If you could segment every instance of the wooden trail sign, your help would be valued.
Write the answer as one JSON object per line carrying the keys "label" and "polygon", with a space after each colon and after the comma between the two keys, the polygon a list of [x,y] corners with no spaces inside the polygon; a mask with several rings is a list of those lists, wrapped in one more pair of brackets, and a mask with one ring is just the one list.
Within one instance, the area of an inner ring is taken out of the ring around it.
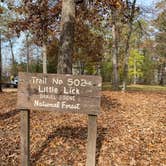
{"label": "wooden trail sign", "polygon": [[100,99],[101,81],[101,77],[97,76],[76,76],[70,75],[48,74],[37,74],[23,73],[19,73],[19,81],[18,96],[17,109],[29,109],[38,110],[67,112],[82,113],[97,115],[100,109]]}
{"label": "wooden trail sign", "polygon": [[100,94],[102,82],[100,76],[87,76],[83,75],[79,76],[58,74],[26,73],[21,72],[19,75],[19,79],[17,107],[22,112],[21,117],[21,166],[29,166],[30,164],[29,157],[30,159],[30,109],[35,110],[51,111],[55,111],[71,113],[81,113],[88,114],[88,136],[87,153],[87,157],[86,166],[95,166],[96,139],[97,131],[97,124],[96,120],[97,116],[100,111]]}

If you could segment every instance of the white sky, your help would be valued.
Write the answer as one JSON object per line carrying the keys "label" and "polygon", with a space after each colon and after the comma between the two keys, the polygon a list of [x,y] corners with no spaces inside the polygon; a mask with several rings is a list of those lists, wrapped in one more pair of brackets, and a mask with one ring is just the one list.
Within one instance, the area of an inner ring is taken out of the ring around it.
{"label": "white sky", "polygon": [[139,4],[145,6],[149,6],[153,5],[157,2],[160,2],[160,0],[137,0],[137,4]]}

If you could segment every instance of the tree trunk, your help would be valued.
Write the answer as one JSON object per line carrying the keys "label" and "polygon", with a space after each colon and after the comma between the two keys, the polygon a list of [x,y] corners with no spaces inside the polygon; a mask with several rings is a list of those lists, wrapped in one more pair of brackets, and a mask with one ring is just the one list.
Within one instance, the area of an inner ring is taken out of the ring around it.
{"label": "tree trunk", "polygon": [[112,80],[113,88],[114,90],[118,90],[119,86],[118,71],[118,44],[117,29],[117,23],[116,25],[117,17],[117,11],[113,6],[112,11],[112,40],[113,44],[112,49],[112,61],[113,69]]}
{"label": "tree trunk", "polygon": [[135,86],[137,83],[137,66],[136,57],[134,57],[134,81],[133,82]]}
{"label": "tree trunk", "polygon": [[159,85],[164,86],[166,82],[166,64],[164,63],[162,64],[161,65],[160,71],[161,75],[161,78],[159,84]]}
{"label": "tree trunk", "polygon": [[74,35],[75,17],[75,4],[74,0],[63,0],[62,3],[62,17],[61,30],[60,43],[60,47],[58,55],[58,67],[57,72],[61,74],[67,74],[65,73],[72,74],[72,59],[74,43]]}
{"label": "tree trunk", "polygon": [[8,38],[9,43],[12,57],[12,74],[15,75],[16,75],[16,71],[15,58],[13,50],[13,44],[10,38]]}
{"label": "tree trunk", "polygon": [[16,64],[15,63],[15,59],[13,49],[13,44],[10,38],[8,39],[9,41],[10,47],[12,58],[12,65]]}
{"label": "tree trunk", "polygon": [[41,0],[37,2],[40,4],[40,3],[44,3],[45,9],[43,12],[44,12],[42,18],[41,17],[42,21],[42,34],[43,32],[42,41],[42,55],[43,69],[43,73],[45,73],[46,75],[47,71],[47,50],[48,34],[48,29],[49,23],[48,25],[49,19],[48,15],[49,13],[49,3],[50,2]]}
{"label": "tree trunk", "polygon": [[30,60],[29,55],[29,45],[28,40],[29,34],[27,34],[26,37],[26,43],[27,57],[27,72],[29,72],[29,58]]}
{"label": "tree trunk", "polygon": [[123,74],[123,78],[122,91],[126,91],[127,84],[128,78],[128,67],[130,52],[130,40],[132,32],[132,26],[130,23],[129,30],[127,37],[125,51],[124,63]]}
{"label": "tree trunk", "polygon": [[[131,14],[129,15],[129,19],[128,23],[129,29],[127,36],[125,50],[124,64],[123,73],[123,78],[122,91],[126,91],[126,89],[128,78],[128,67],[130,52],[130,40],[132,33],[133,29],[133,25],[135,10],[136,0],[133,0],[131,8]],[[128,0],[127,3],[129,3]]]}
{"label": "tree trunk", "polygon": [[78,63],[78,65],[79,75],[83,75],[84,74],[85,66],[84,62],[83,62],[79,60]]}
{"label": "tree trunk", "polygon": [[0,34],[0,92],[2,92],[2,85],[1,87],[2,79],[2,55],[1,48],[2,48],[1,45],[2,47],[1,40],[1,31]]}
{"label": "tree trunk", "polygon": [[45,43],[44,42],[42,47],[43,55],[43,73],[47,73],[47,47]]}

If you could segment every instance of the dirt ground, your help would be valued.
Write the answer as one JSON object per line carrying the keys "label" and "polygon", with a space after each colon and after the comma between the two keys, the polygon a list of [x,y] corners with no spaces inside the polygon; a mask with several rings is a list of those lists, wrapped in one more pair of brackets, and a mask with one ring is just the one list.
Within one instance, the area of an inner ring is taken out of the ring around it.
{"label": "dirt ground", "polygon": [[[96,148],[96,166],[166,166],[166,93],[148,92],[128,92],[124,93],[120,92],[103,91],[102,94],[101,113],[98,117],[97,150]],[[31,111],[31,147],[31,165],[44,166],[84,166],[86,161],[87,126],[87,115],[63,114],[52,112]],[[20,165],[20,112],[15,109],[17,92],[5,92],[0,94],[0,166],[16,166]]]}

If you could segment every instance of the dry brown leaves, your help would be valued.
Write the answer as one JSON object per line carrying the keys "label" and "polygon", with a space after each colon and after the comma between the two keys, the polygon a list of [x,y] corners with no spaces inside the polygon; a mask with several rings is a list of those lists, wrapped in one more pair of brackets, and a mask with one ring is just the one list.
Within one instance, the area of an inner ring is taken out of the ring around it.
{"label": "dry brown leaves", "polygon": [[[106,92],[102,92],[102,106],[101,113],[98,118],[98,131],[96,159],[96,165],[101,166],[162,166],[166,166],[166,125],[166,94],[162,93],[138,92],[131,92],[126,93],[105,91]],[[31,111],[31,165],[44,166],[84,166],[86,158],[87,128],[87,115],[64,114],[49,112],[45,112]],[[16,100],[16,93],[8,93],[10,92],[0,94],[0,166],[18,166],[20,163],[20,113],[15,110]]]}

